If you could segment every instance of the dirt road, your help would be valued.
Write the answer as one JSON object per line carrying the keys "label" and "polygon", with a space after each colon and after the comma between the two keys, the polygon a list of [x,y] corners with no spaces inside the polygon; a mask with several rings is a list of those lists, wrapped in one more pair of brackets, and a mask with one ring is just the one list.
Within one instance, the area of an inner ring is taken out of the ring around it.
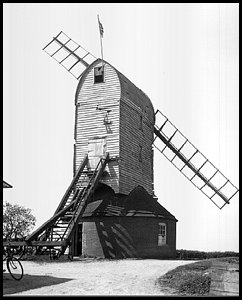
{"label": "dirt road", "polygon": [[144,259],[105,260],[99,260],[87,259],[85,260],[77,260],[62,262],[43,262],[23,261],[24,271],[24,276],[22,280],[16,281],[10,277],[9,273],[3,273],[3,295],[96,295],[170,295],[170,291],[163,289],[157,285],[156,280],[161,276],[170,270],[175,268],[180,265],[191,263],[194,261]]}

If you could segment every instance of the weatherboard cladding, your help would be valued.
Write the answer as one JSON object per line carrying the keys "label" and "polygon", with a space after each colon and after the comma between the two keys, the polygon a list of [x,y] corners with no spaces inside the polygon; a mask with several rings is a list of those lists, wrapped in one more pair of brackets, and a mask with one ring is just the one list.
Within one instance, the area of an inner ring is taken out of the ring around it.
{"label": "weatherboard cladding", "polygon": [[135,86],[132,82],[116,69],[115,69],[118,75],[120,82],[121,87],[121,91],[123,98],[124,102],[125,100],[129,101],[130,105],[131,106],[132,106],[137,110],[141,111],[148,120],[152,122],[152,124],[154,124],[155,118],[154,113],[154,109],[151,101],[148,97],[142,90]]}
{"label": "weatherboard cladding", "polygon": [[[134,111],[123,101],[122,101],[120,105],[120,117],[122,121],[120,124],[120,158],[121,162],[120,167],[120,192],[126,194],[132,190],[135,186],[140,185],[145,187],[149,194],[153,194],[153,154],[152,150],[153,132],[149,127],[147,131],[146,125],[143,124],[143,130],[139,130],[139,122],[140,114]],[[141,159],[140,161],[139,151],[141,151]],[[127,147],[129,148],[127,152]],[[142,147],[142,150],[139,148]]]}
{"label": "weatherboard cladding", "polygon": [[[140,185],[144,187],[152,196],[153,192],[153,154],[152,150],[153,136],[153,128],[155,119],[153,106],[150,100],[144,92],[138,88],[120,72],[116,70],[119,77],[121,87],[120,110],[120,158],[121,162],[120,167],[120,193],[128,194],[135,186]],[[140,127],[140,118],[142,115],[142,130]],[[140,148],[142,146],[141,155],[141,162],[139,154]],[[127,146],[129,150],[127,152]]]}
{"label": "weatherboard cladding", "polygon": [[[105,82],[94,84],[93,70],[94,66],[101,66],[101,61],[96,61],[92,68],[88,68],[82,79],[81,79],[77,88],[76,97],[76,112],[75,135],[75,155],[74,160],[75,172],[87,152],[88,154],[88,140],[95,137],[106,137],[107,145],[107,150],[109,153],[110,157],[115,157],[119,156],[119,110],[120,88],[119,80],[114,70],[107,63],[105,66]],[[110,186],[117,192],[119,192],[118,177],[119,177],[118,164],[117,160],[108,163],[106,170],[109,174],[108,179],[102,180],[103,181]],[[104,124],[104,119],[107,108],[112,110],[109,114],[108,118],[112,123],[109,127]],[[97,109],[98,106],[101,110]]]}
{"label": "weatherboard cladding", "polygon": [[[112,187],[116,193],[122,193],[127,195],[135,186],[142,185],[148,192],[151,196],[153,193],[153,153],[152,149],[154,118],[154,110],[150,99],[127,78],[104,60],[104,82],[94,84],[93,68],[102,65],[102,61],[98,59],[87,68],[80,81],[77,88],[75,101],[76,107],[75,135],[74,158],[74,174],[88,150],[88,139],[95,137],[106,137],[107,145],[107,150],[111,158],[116,157],[118,159],[108,163],[106,169],[109,173],[108,177],[101,179],[102,182]],[[109,109],[108,119],[112,124],[104,124],[104,119],[106,114]],[[142,115],[142,129],[140,129],[141,117]]]}

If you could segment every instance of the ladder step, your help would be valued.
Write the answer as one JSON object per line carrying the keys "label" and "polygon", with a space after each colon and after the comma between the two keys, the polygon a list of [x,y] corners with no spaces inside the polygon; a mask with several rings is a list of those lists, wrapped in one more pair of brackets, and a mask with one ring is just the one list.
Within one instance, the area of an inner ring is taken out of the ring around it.
{"label": "ladder step", "polygon": [[72,216],[66,216],[61,218],[62,224],[64,222],[65,224],[65,222],[69,223],[70,219],[71,221]]}
{"label": "ladder step", "polygon": [[[97,165],[96,171],[84,174],[86,179],[88,174],[94,174],[93,178],[89,178],[85,185],[82,182],[82,187],[77,187],[77,182],[72,180],[72,182],[62,199],[61,205],[57,209],[54,215],[48,222],[48,227],[39,228],[38,235],[36,233],[32,240],[36,239],[39,240],[43,239],[47,242],[54,242],[72,239],[73,231],[75,228],[75,224],[80,216],[84,210],[85,204],[87,204],[103,172],[107,162],[109,158],[109,153],[107,153],[104,162],[100,161]],[[82,167],[88,162],[86,158],[84,163],[79,168],[79,174],[74,179],[81,176],[83,171]],[[66,246],[62,248],[63,252],[66,248]],[[39,247],[43,250],[43,245]],[[42,238],[43,233],[46,235]]]}

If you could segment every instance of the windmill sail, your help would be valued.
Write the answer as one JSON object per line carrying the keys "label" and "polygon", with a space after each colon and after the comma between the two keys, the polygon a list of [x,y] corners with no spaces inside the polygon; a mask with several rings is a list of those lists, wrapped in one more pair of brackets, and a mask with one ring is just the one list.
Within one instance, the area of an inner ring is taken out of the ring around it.
{"label": "windmill sail", "polygon": [[72,74],[76,79],[80,79],[83,71],[97,58],[89,52],[70,38],[62,31],[55,37],[53,37],[52,41],[49,43],[42,49]]}
{"label": "windmill sail", "polygon": [[155,137],[154,141],[154,145],[172,164],[200,190],[219,208],[222,209],[239,190],[206,158],[183,134],[182,134],[158,109],[156,112],[156,124],[154,128]]}

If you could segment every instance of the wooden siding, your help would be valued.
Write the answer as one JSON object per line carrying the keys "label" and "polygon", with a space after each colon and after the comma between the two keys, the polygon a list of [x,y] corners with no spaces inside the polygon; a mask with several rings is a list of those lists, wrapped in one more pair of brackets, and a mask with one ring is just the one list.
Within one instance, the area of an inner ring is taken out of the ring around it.
{"label": "wooden siding", "polygon": [[[153,125],[152,120],[148,119],[147,116],[141,108],[137,106],[129,99],[127,97],[121,96],[120,113],[121,122],[120,123],[120,193],[127,194],[132,191],[135,186],[140,185],[144,187],[149,194],[153,195],[153,153],[152,149],[153,135]],[[142,131],[140,128],[140,117],[141,115],[143,120]],[[140,146],[142,147],[141,154],[141,162],[139,157]]]}
{"label": "wooden siding", "polygon": [[[120,162],[120,192],[126,194],[127,194],[138,185],[143,186],[150,195],[153,195],[153,135],[153,131],[155,118],[153,105],[148,97],[142,90],[137,87],[127,78],[118,71],[121,87],[120,112]],[[142,117],[142,130],[140,127],[141,115]],[[141,152],[141,161],[140,158],[140,150]]]}
{"label": "wooden siding", "polygon": [[[153,150],[152,145],[153,141],[154,115],[154,110],[150,99],[138,88],[123,75],[110,65],[104,61],[104,82],[94,84],[94,67],[101,66],[101,61],[97,59],[87,70],[80,81],[77,89],[75,102],[76,106],[75,132],[74,173],[84,156],[88,151],[88,140],[95,137],[103,138],[106,137],[107,141],[107,150],[112,158],[118,158],[107,164],[106,170],[109,174],[101,181],[114,189],[115,193],[121,193],[127,195],[138,185],[143,186],[151,196],[153,193]],[[106,113],[110,124],[104,124]],[[142,115],[142,129],[140,129],[141,119]],[[107,115],[107,109],[111,111]]]}
{"label": "wooden siding", "polygon": [[134,106],[140,108],[144,113],[148,119],[152,121],[153,125],[155,121],[154,110],[151,100],[148,97],[142,90],[137,87],[128,79],[122,74],[121,73],[117,71],[120,80],[121,88],[121,92],[122,96],[127,98],[131,100]]}
{"label": "wooden siding", "polygon": [[[76,96],[76,111],[75,134],[75,148],[74,159],[75,169],[76,171],[83,158],[88,151],[88,140],[95,137],[106,137],[107,143],[107,147],[106,151],[110,153],[110,158],[119,157],[119,111],[120,89],[120,85],[118,77],[114,69],[105,62],[104,69],[104,82],[94,84],[94,67],[101,66],[100,60],[92,65],[92,66],[86,74],[77,89]],[[119,191],[119,179],[118,160],[114,160],[107,164],[106,170],[109,175],[100,181],[112,187],[117,194]],[[108,120],[111,124],[104,124],[104,119],[107,113],[107,110],[112,110],[108,114]]]}

